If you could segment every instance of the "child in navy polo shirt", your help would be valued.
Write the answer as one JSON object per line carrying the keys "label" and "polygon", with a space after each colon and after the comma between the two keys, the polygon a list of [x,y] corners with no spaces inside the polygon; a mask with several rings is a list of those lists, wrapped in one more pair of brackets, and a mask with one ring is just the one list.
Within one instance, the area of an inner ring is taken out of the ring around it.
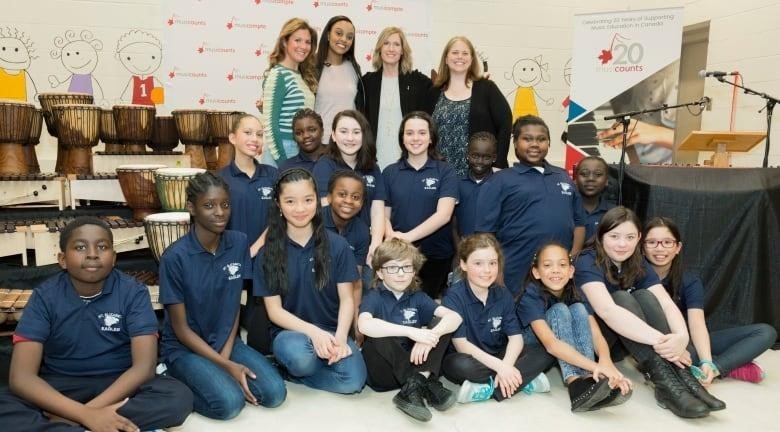
{"label": "child in navy polo shirt", "polygon": [[438,133],[429,114],[416,110],[404,116],[399,131],[399,144],[401,148],[401,159],[385,168],[383,175],[387,191],[386,212],[389,223],[384,234],[389,238],[395,237],[414,243],[427,258],[420,272],[423,290],[432,298],[439,298],[446,287],[447,276],[451,269],[454,247],[450,223],[458,196],[458,182],[454,169],[443,160],[437,149]]}
{"label": "child in navy polo shirt", "polygon": [[463,322],[453,336],[452,343],[456,351],[446,355],[442,367],[443,375],[451,381],[462,385],[457,398],[460,403],[485,400],[492,397],[499,401],[512,396],[519,390],[526,393],[550,391],[549,382],[543,372],[552,365],[553,359],[539,345],[523,347],[523,341],[512,294],[500,284],[504,261],[498,241],[491,235],[483,233],[470,236],[461,241],[458,250],[460,266],[465,278],[451,286],[444,298],[443,305],[462,316]]}
{"label": "child in navy polo shirt", "polygon": [[602,330],[609,344],[616,342],[618,336],[625,347],[638,361],[640,369],[649,376],[655,387],[655,397],[659,406],[670,409],[675,415],[686,418],[706,417],[710,411],[725,409],[725,404],[708,393],[691,373],[687,366],[691,365],[691,355],[686,349],[689,337],[682,314],[666,291],[649,263],[643,259],[639,247],[641,223],[635,213],[629,209],[619,206],[607,211],[602,218],[595,235],[576,260],[575,283],[605,325]]}
{"label": "child in navy polo shirt", "polygon": [[344,238],[326,229],[323,223],[315,182],[310,172],[300,168],[295,168],[282,173],[276,184],[272,210],[269,214],[269,229],[266,242],[255,259],[254,294],[263,297],[270,320],[275,325],[272,329],[272,350],[275,358],[293,380],[313,388],[344,394],[356,393],[362,390],[366,377],[365,364],[356,344],[349,336],[354,311],[353,284],[359,279],[353,254]]}
{"label": "child in navy polo shirt", "polygon": [[585,219],[576,187],[566,171],[550,164],[545,160],[550,144],[549,128],[541,118],[529,115],[517,118],[512,129],[516,155],[519,161],[512,167],[494,174],[481,186],[477,202],[478,212],[474,231],[494,233],[502,246],[506,257],[504,280],[508,289],[515,295],[520,289],[522,281],[531,266],[533,252],[545,241],[556,240],[576,254],[583,245]]}
{"label": "child in navy polo shirt", "polygon": [[426,406],[424,400],[437,410],[444,411],[454,404],[456,396],[439,382],[439,374],[443,357],[449,345],[451,334],[462,321],[460,316],[443,306],[439,305],[423,292],[419,291],[420,280],[416,276],[426,258],[411,244],[401,239],[390,239],[377,248],[373,257],[373,267],[379,283],[377,287],[368,291],[360,307],[358,326],[367,337],[362,350],[368,372],[368,383],[375,391],[401,390],[393,399],[394,404],[401,410],[415,419],[426,421],[431,419],[431,413]]}
{"label": "child in navy polo shirt", "polygon": [[333,173],[339,170],[352,170],[360,174],[365,181],[366,188],[365,203],[360,213],[360,218],[371,228],[371,242],[369,247],[367,264],[374,249],[383,241],[385,234],[385,189],[381,172],[376,161],[376,151],[375,142],[369,123],[362,114],[354,110],[344,110],[335,116],[332,126],[331,144],[327,148],[326,154],[319,158],[312,171],[316,181],[322,205],[327,205],[327,186]]}
{"label": "child in navy polo shirt", "polygon": [[596,156],[589,156],[582,159],[574,168],[574,177],[577,188],[582,198],[582,205],[586,217],[585,226],[585,240],[589,239],[595,234],[599,221],[605,212],[616,205],[612,202],[608,201],[604,193],[608,182],[608,166],[606,162],[603,158]]}
{"label": "child in navy polo shirt", "polygon": [[495,136],[489,132],[482,131],[472,134],[469,140],[467,151],[468,171],[466,175],[460,178],[458,183],[459,195],[459,200],[455,208],[456,232],[456,240],[474,233],[477,211],[477,200],[479,188],[499,168],[493,168],[497,155],[497,142]]}
{"label": "child in navy polo shirt", "polygon": [[279,165],[279,172],[292,168],[302,168],[312,171],[315,164],[320,157],[325,153],[327,146],[322,144],[322,136],[324,132],[323,121],[320,115],[310,108],[304,108],[296,112],[292,120],[293,138],[298,146],[300,152],[296,155],[291,157]]}
{"label": "child in navy polo shirt", "polygon": [[[582,412],[620,404],[629,399],[632,383],[620,373],[612,362],[608,346],[588,305],[583,303],[573,284],[574,268],[567,250],[558,242],[547,242],[536,252],[531,270],[526,278],[524,291],[517,305],[517,314],[523,329],[523,337],[526,344],[542,344],[549,353],[558,359],[564,383],[569,389],[572,412]],[[594,361],[594,352],[598,357],[598,361]]]}
{"label": "child in navy polo shirt", "polygon": [[239,307],[244,278],[251,277],[251,263],[246,234],[226,229],[231,211],[228,185],[221,178],[207,172],[190,179],[187,189],[187,207],[193,222],[190,232],[169,246],[160,258],[160,301],[166,309],[161,346],[162,355],[170,375],[184,382],[193,391],[195,411],[210,418],[229,419],[238,415],[246,403],[276,408],[287,397],[283,379],[266,358],[243,342],[238,334]]}
{"label": "child in navy polo shirt", "polygon": [[14,334],[14,349],[10,369],[10,388],[0,389],[0,414],[4,430],[146,430],[181,425],[192,409],[192,394],[186,386],[170,377],[154,376],[157,357],[157,322],[147,287],[114,268],[116,257],[111,229],[102,220],[92,217],[78,217],[64,228],[60,236],[59,264],[63,271],[42,283],[33,293]]}

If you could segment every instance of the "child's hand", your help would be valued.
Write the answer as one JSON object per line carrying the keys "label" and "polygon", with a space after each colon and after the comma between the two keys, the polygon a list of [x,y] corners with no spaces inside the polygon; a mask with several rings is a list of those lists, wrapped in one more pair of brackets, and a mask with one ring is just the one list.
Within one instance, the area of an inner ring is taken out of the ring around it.
{"label": "child's hand", "polygon": [[614,389],[616,387],[625,379],[623,375],[609,359],[603,361],[599,361],[596,368],[592,371],[594,380],[598,382],[602,378],[608,379],[609,387]]}
{"label": "child's hand", "polygon": [[420,365],[424,363],[427,359],[430,352],[434,346],[429,344],[417,342],[411,349],[410,358],[410,362],[415,365]]}
{"label": "child's hand", "polygon": [[126,432],[135,432],[140,430],[133,422],[117,413],[117,410],[129,400],[127,398],[119,402],[102,408],[85,407],[87,411],[83,425],[89,430],[93,432],[115,432],[119,431]]}
{"label": "child's hand", "polygon": [[344,358],[349,357],[352,353],[350,346],[346,342],[342,342],[336,341],[333,350],[333,354],[328,360],[328,365],[334,364]]}
{"label": "child's hand", "polygon": [[335,337],[330,333],[320,329],[317,329],[313,334],[309,336],[312,341],[313,346],[318,357],[322,359],[330,359],[334,353],[336,342]]}
{"label": "child's hand", "polygon": [[687,335],[683,334],[670,333],[661,336],[658,343],[656,343],[653,347],[656,353],[663,358],[668,361],[675,363],[679,368],[690,364],[690,355],[685,356],[688,340]]}
{"label": "child's hand", "polygon": [[246,401],[254,405],[258,405],[257,400],[248,387],[247,378],[256,379],[256,375],[247,367],[237,362],[229,361],[226,370],[240,385]]}
{"label": "child's hand", "polygon": [[520,387],[523,382],[522,376],[519,370],[512,365],[504,364],[502,368],[497,373],[495,381],[496,387],[500,389],[502,394],[506,398],[511,397]]}
{"label": "child's hand", "polygon": [[432,331],[432,330],[420,328],[409,327],[409,333],[408,337],[416,342],[430,345],[434,346],[438,345],[439,335]]}
{"label": "child's hand", "polygon": [[715,377],[715,373],[711,366],[705,363],[700,366],[700,369],[706,374],[704,379],[699,380],[701,384],[705,386],[709,386],[712,382]]}

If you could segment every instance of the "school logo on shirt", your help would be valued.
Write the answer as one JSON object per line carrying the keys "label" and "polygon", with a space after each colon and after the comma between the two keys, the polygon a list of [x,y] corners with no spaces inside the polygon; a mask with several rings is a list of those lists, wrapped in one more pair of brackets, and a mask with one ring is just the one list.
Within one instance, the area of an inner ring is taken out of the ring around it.
{"label": "school logo on shirt", "polygon": [[418,320],[418,313],[417,308],[402,308],[403,318],[404,318],[402,324],[407,326],[417,324]]}
{"label": "school logo on shirt", "polygon": [[435,178],[430,178],[430,177],[422,180],[425,186],[424,187],[425,190],[437,190],[437,186],[436,186],[439,181],[439,179]]}
{"label": "school logo on shirt", "polygon": [[502,316],[495,316],[497,317],[492,317],[490,318],[490,322],[492,327],[490,331],[491,333],[501,331]]}
{"label": "school logo on shirt", "polygon": [[372,175],[364,175],[363,177],[366,183],[366,186],[372,188],[376,187],[375,186],[375,177]]}
{"label": "school logo on shirt", "polygon": [[110,332],[119,332],[122,330],[117,325],[122,320],[122,315],[117,313],[103,313],[98,315],[98,317],[102,322],[103,325],[100,328],[101,331]]}
{"label": "school logo on shirt", "polygon": [[257,188],[261,195],[261,199],[264,200],[268,200],[272,198],[273,189],[272,187],[264,186],[264,187]]}
{"label": "school logo on shirt", "polygon": [[223,271],[227,273],[227,280],[233,280],[241,278],[242,276],[240,272],[241,268],[241,263],[234,262],[226,265],[223,267]]}
{"label": "school logo on shirt", "polygon": [[564,195],[571,196],[572,194],[572,190],[571,192],[572,187],[571,184],[564,182],[559,182],[558,185],[560,186],[561,190],[561,194]]}

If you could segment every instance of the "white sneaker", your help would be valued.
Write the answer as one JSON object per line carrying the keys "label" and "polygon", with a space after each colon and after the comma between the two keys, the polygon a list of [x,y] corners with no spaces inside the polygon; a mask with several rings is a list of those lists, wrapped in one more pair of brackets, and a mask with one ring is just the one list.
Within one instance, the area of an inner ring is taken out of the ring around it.
{"label": "white sneaker", "polygon": [[526,394],[537,393],[543,393],[550,392],[551,387],[550,386],[549,380],[545,374],[546,373],[541,373],[533,379],[529,384],[522,388],[522,392]]}
{"label": "white sneaker", "polygon": [[457,396],[457,400],[459,403],[463,403],[483,401],[487,400],[491,398],[495,389],[494,382],[491,376],[489,383],[473,383],[467,380],[463,382]]}

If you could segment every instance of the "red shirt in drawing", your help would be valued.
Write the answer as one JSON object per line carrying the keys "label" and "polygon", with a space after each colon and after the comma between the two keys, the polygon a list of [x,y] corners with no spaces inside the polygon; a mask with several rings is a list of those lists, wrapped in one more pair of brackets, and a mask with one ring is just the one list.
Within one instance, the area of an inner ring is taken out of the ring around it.
{"label": "red shirt in drawing", "polygon": [[143,79],[140,77],[135,75],[132,77],[133,83],[132,104],[147,105],[154,105],[151,98],[152,90],[154,86],[154,76],[149,76]]}

